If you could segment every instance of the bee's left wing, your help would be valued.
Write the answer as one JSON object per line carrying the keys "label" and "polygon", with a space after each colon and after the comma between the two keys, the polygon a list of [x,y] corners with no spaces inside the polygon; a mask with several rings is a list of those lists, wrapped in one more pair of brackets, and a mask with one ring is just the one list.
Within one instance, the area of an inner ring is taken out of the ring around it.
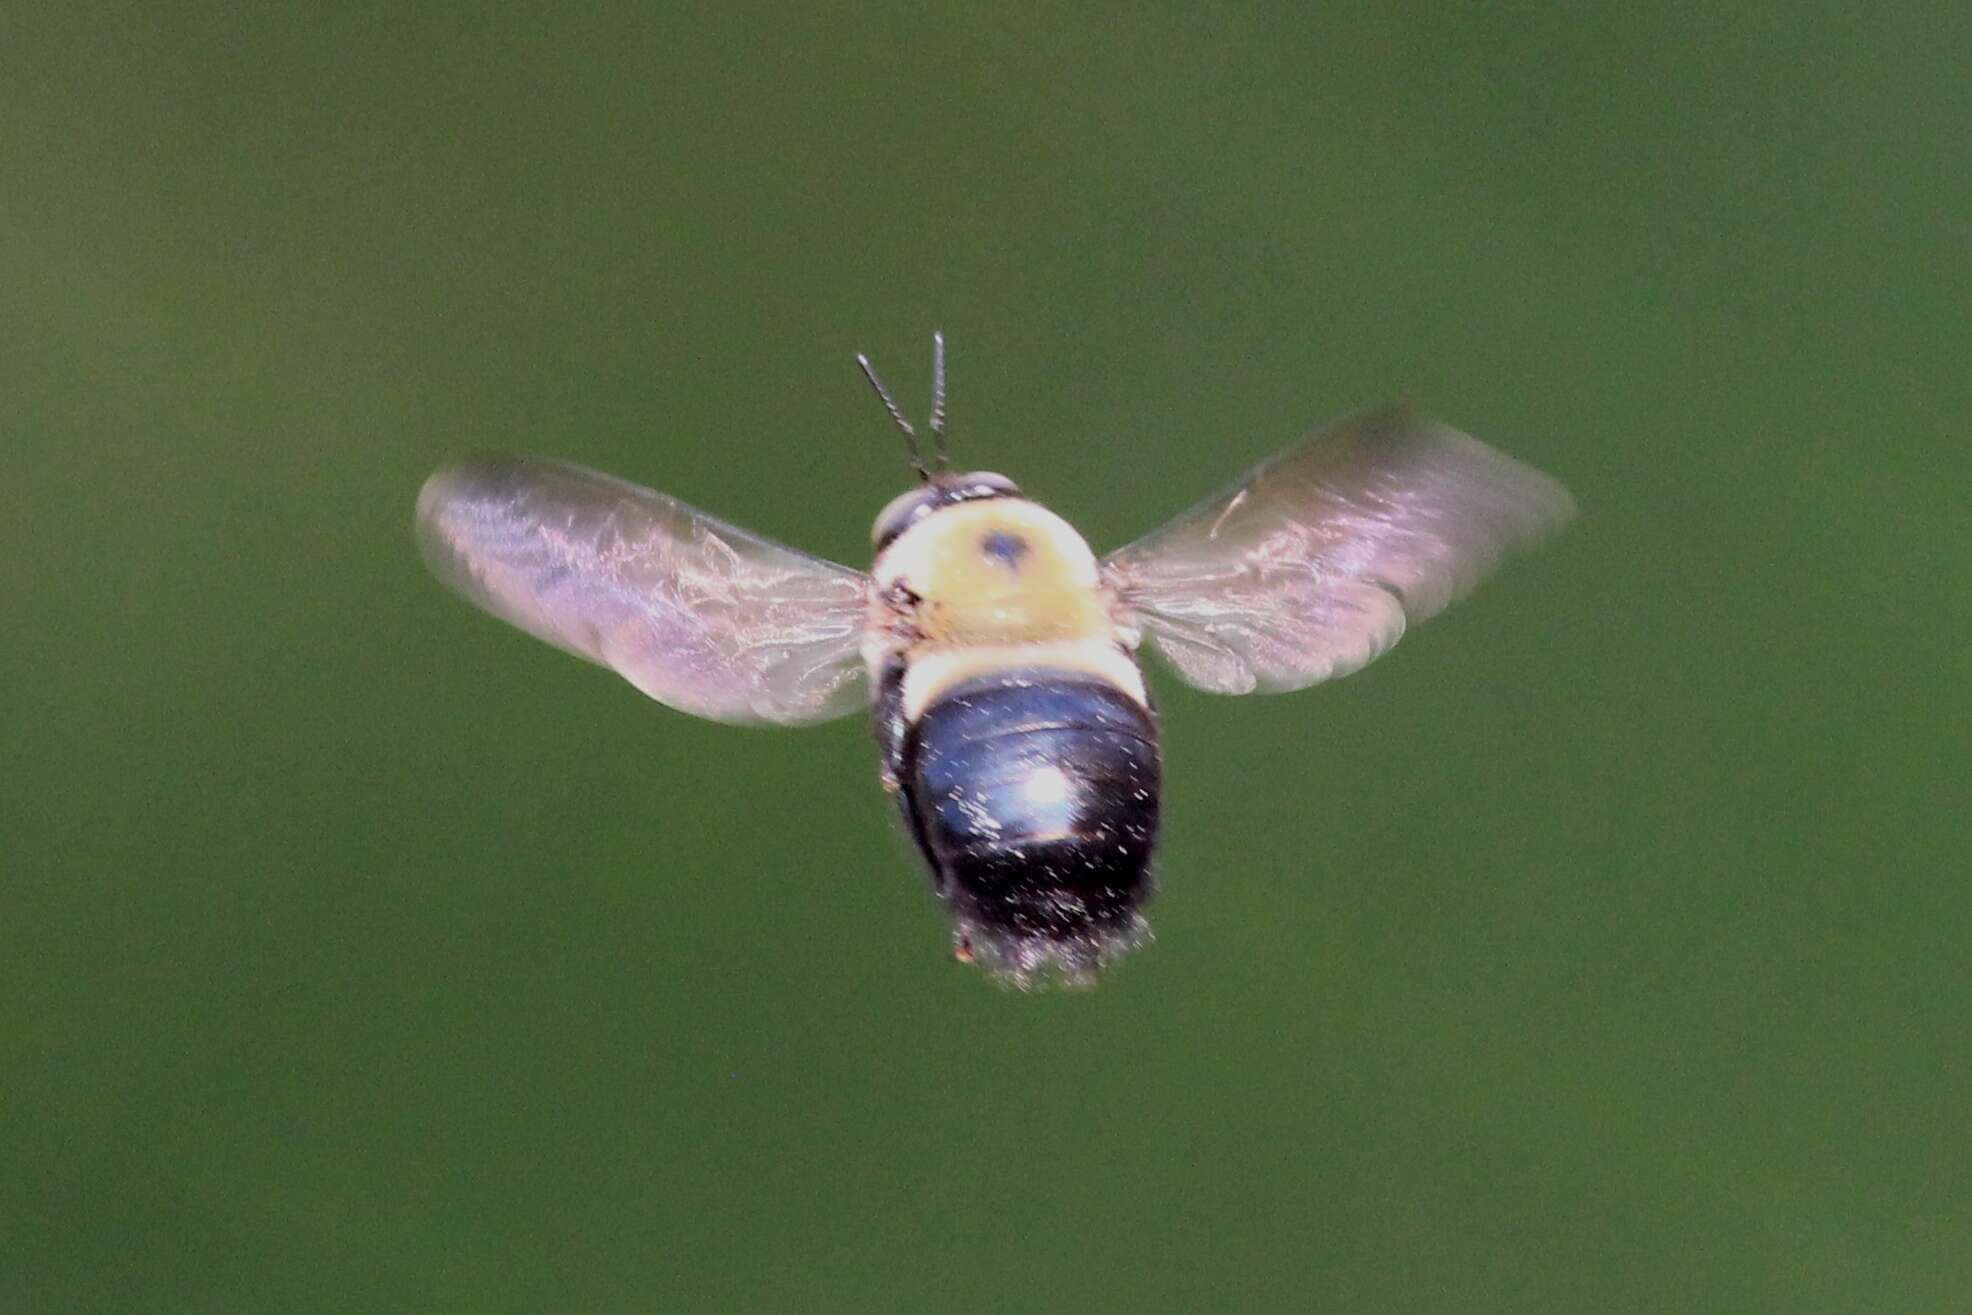
{"label": "bee's left wing", "polygon": [[746,532],[661,493],[568,463],[494,456],[445,466],[428,479],[419,496],[415,527],[427,562],[441,580],[479,606],[550,643],[615,670],[651,697],[685,712],[726,722],[795,724],[844,715],[865,703],[865,673],[859,650],[867,599],[867,576]]}
{"label": "bee's left wing", "polygon": [[1559,483],[1467,435],[1398,407],[1337,420],[1250,471],[1239,483],[1104,560],[1105,573],[1131,627],[1147,632],[1170,663],[1188,683],[1217,693],[1284,692],[1357,670],[1396,643],[1408,623],[1424,620],[1464,594],[1512,552],[1563,526],[1573,513],[1573,499]]}

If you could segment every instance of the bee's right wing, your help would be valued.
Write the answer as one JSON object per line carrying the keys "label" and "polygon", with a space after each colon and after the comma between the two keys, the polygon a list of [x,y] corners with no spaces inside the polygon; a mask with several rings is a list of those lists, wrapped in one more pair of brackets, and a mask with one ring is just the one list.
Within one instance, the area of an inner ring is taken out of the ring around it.
{"label": "bee's right wing", "polygon": [[426,561],[439,579],[482,608],[567,651],[612,668],[651,697],[682,711],[725,722],[793,724],[839,716],[864,705],[866,678],[859,651],[868,598],[866,575],[751,534],[664,494],[571,464],[494,456],[447,465],[429,478],[419,495],[415,527]]}
{"label": "bee's right wing", "polygon": [[1399,407],[1339,419],[1251,470],[1232,487],[1105,559],[1105,574],[1131,628],[1146,631],[1181,677],[1213,693],[1282,692],[1353,672],[1390,648],[1410,624],[1432,616],[1474,586],[1510,552],[1534,543],[1573,516],[1573,499],[1556,481],[1460,432]]}

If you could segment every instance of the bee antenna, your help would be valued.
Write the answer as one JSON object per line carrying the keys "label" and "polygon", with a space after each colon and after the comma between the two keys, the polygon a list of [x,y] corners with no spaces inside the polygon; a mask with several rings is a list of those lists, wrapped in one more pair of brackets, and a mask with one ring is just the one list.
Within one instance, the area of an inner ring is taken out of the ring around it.
{"label": "bee antenna", "polygon": [[936,464],[941,471],[949,468],[949,457],[947,452],[945,436],[946,386],[946,365],[945,342],[942,332],[935,331],[933,337],[933,396],[928,425],[934,439]]}
{"label": "bee antenna", "polygon": [[921,480],[929,480],[930,473],[920,454],[915,430],[904,417],[865,354],[857,353],[856,361],[892,420],[905,438],[911,465]]}

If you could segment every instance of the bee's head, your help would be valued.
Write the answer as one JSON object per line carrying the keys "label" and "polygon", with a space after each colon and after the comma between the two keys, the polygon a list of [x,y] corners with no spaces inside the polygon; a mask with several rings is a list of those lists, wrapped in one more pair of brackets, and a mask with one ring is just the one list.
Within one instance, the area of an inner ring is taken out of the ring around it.
{"label": "bee's head", "polygon": [[941,471],[926,475],[919,484],[894,498],[880,512],[872,526],[872,542],[879,553],[906,530],[937,510],[960,503],[985,499],[1020,496],[1020,490],[1011,480],[994,472],[980,471],[959,474]]}
{"label": "bee's head", "polygon": [[1019,496],[1019,489],[1007,478],[992,472],[951,473],[944,437],[946,384],[944,337],[936,331],[933,337],[933,399],[927,426],[933,438],[934,463],[927,465],[918,446],[916,430],[903,415],[866,356],[858,353],[857,362],[882,404],[905,439],[911,463],[920,483],[886,505],[873,524],[872,539],[879,552],[914,524],[942,507],[988,498]]}

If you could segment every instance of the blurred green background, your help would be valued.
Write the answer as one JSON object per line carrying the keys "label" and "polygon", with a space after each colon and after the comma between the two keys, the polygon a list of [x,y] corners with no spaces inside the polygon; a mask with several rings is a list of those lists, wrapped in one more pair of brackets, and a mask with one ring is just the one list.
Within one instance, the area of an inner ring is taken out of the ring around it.
{"label": "blurred green background", "polygon": [[[1972,86],[1964,5],[1214,7],[609,5],[16,5],[0,19],[0,688],[0,1312],[1225,1310],[1942,1312],[1972,1310],[1972,849],[1967,840]],[[770,734],[697,723],[455,602],[423,575],[408,530],[418,483],[443,458],[481,447],[565,456],[650,484],[809,550],[861,565],[869,518],[908,478],[898,444],[850,362],[865,348],[919,412],[932,328],[948,332],[959,460],[1008,472],[1107,547],[1136,535],[1327,415],[1407,396],[1569,482],[1584,510],[1571,531],[1360,676],[1287,699],[1216,700],[1160,676],[1170,780],[1157,941],[1090,995],[1017,997],[947,960],[945,925],[879,792],[863,724]]]}

